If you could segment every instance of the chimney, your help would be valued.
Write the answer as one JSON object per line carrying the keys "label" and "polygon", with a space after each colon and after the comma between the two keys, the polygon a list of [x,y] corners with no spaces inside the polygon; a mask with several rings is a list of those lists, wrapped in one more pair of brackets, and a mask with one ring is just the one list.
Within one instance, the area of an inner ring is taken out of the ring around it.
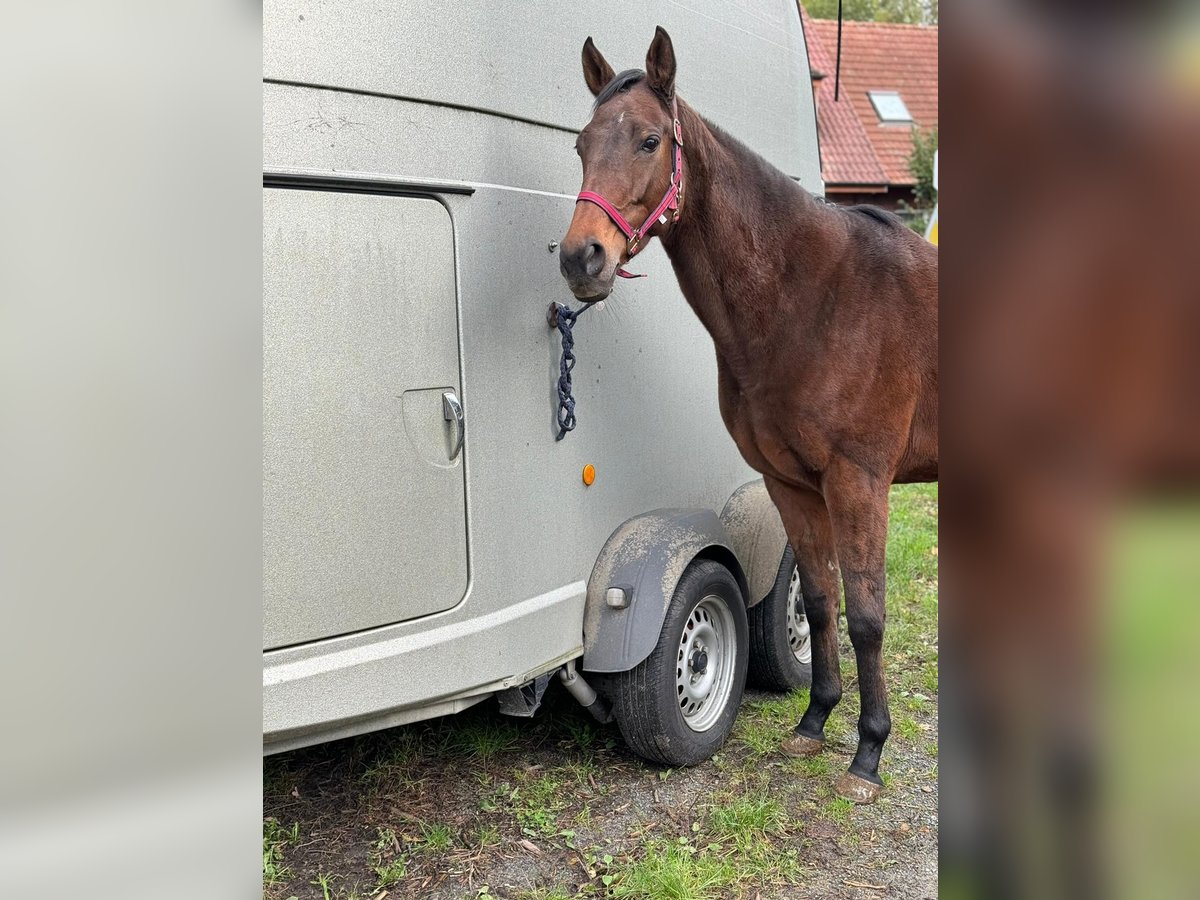
{"label": "chimney", "polygon": [[815,68],[810,68],[810,75],[813,95],[814,113],[819,112],[819,106],[818,91],[819,83],[826,78],[826,74]]}

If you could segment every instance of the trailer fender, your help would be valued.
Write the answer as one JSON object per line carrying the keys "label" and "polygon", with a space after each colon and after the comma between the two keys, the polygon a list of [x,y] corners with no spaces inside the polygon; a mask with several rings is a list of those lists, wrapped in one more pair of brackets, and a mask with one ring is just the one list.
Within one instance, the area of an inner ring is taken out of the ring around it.
{"label": "trailer fender", "polygon": [[729,568],[739,583],[744,597],[748,596],[745,575],[720,518],[710,509],[661,509],[632,517],[615,530],[598,556],[588,583],[584,620],[584,652],[581,669],[597,673],[616,673],[630,670],[647,658],[657,644],[668,604],[685,569],[695,558],[713,558]]}
{"label": "trailer fender", "polygon": [[746,597],[748,607],[754,607],[769,594],[775,583],[788,539],[777,509],[771,500],[763,481],[759,479],[742,485],[730,497],[720,515],[720,520],[745,571],[749,587]]}

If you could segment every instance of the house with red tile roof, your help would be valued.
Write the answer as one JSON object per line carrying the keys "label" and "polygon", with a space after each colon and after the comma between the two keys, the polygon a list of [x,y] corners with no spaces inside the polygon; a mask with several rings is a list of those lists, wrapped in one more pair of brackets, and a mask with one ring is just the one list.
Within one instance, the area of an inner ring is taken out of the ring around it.
{"label": "house with red tile roof", "polygon": [[912,202],[913,176],[907,166],[913,147],[913,128],[925,131],[938,126],[938,26],[843,21],[839,100],[834,100],[837,36],[837,21],[811,18],[801,6],[817,113],[821,166],[827,199],[839,203],[868,203],[895,210],[902,200]]}

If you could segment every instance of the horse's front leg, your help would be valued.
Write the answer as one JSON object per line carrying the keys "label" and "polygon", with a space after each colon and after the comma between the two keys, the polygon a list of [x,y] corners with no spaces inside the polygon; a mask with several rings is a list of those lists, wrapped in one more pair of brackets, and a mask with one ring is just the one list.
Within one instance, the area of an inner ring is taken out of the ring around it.
{"label": "horse's front leg", "polygon": [[857,803],[871,803],[878,797],[883,784],[878,772],[879,760],[891,726],[882,663],[882,647],[885,623],[886,545],[890,480],[874,477],[853,464],[842,462],[831,467],[825,476],[824,493],[832,521],[844,587],[849,635],[856,655],[861,704],[858,726],[859,744],[848,771],[838,779],[837,790],[840,795]]}
{"label": "horse's front leg", "polygon": [[825,742],[824,727],[828,716],[842,696],[837,629],[840,594],[832,525],[824,499],[814,491],[785,484],[768,477],[764,479],[769,493],[781,516],[793,551],[800,578],[805,612],[810,629],[812,653],[812,682],[808,707],[792,735],[783,742],[782,751],[793,756],[811,756],[821,751]]}

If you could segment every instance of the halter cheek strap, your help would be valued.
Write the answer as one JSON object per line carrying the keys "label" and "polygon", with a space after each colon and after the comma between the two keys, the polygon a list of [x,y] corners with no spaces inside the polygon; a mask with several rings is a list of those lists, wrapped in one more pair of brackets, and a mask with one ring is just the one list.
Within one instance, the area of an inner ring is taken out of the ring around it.
{"label": "halter cheek strap", "polygon": [[[683,198],[684,176],[682,152],[683,138],[677,110],[677,100],[673,97],[671,103],[673,122],[673,148],[671,182],[661,201],[657,207],[638,228],[634,228],[613,204],[597,193],[589,191],[580,191],[576,202],[590,202],[600,207],[627,238],[627,256],[632,259],[642,248],[642,240],[653,225],[660,220],[664,225],[667,221],[666,214],[671,211],[671,223],[678,222],[680,204]],[[628,273],[623,268],[619,268],[616,275],[626,278],[646,277]]]}

